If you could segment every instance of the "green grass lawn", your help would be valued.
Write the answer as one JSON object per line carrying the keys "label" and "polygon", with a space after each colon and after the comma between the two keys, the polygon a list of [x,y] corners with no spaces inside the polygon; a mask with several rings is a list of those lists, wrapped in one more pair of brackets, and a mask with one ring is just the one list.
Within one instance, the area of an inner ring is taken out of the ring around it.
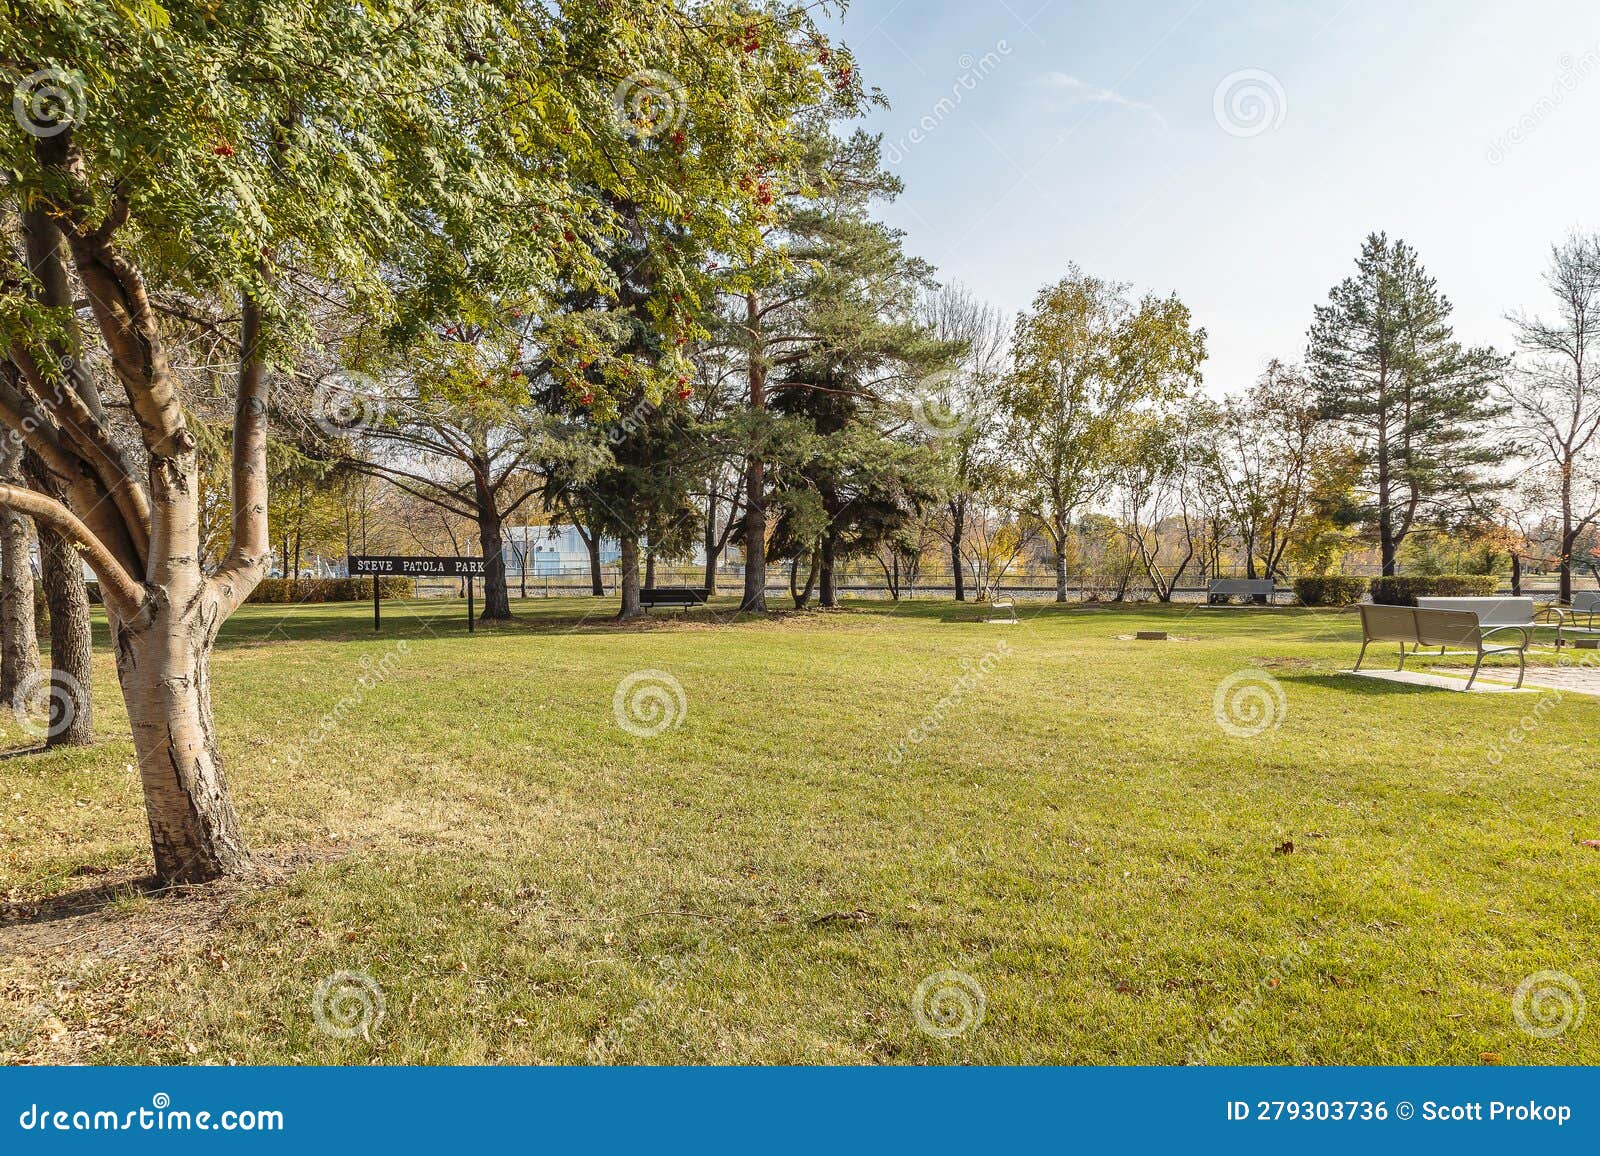
{"label": "green grass lawn", "polygon": [[[945,602],[877,603],[762,622],[663,617],[637,629],[612,626],[587,598],[517,604],[518,623],[467,637],[458,604],[395,603],[374,638],[368,607],[248,607],[226,626],[214,670],[217,721],[246,831],[265,861],[302,863],[239,896],[212,927],[189,914],[204,898],[122,892],[69,938],[0,960],[0,1052],[96,1062],[413,1063],[1032,1063],[1600,1063],[1600,1011],[1549,1040],[1518,1028],[1512,998],[1524,976],[1559,971],[1600,997],[1595,892],[1600,866],[1596,756],[1600,699],[1446,693],[1346,678],[1360,635],[1354,615],[1291,610],[1023,607],[1020,627],[982,625],[979,609]],[[105,741],[95,749],[0,760],[0,883],[14,907],[147,871],[144,823],[125,720],[107,660],[95,696]],[[318,982],[339,971],[362,972],[381,987],[384,1015],[364,1037],[331,1038],[313,1020]],[[668,672],[687,703],[677,724],[650,738],[618,726],[612,696],[627,674]],[[924,978],[953,970],[982,990],[984,1017],[949,1039],[921,1030],[911,1005]],[[1241,671],[1279,724],[1252,736],[1223,729],[1213,707],[1218,686]],[[1499,758],[1503,735],[1527,717],[1527,739]],[[1126,637],[1151,627],[1183,636],[1163,644]],[[5,938],[50,928],[12,920]]]}

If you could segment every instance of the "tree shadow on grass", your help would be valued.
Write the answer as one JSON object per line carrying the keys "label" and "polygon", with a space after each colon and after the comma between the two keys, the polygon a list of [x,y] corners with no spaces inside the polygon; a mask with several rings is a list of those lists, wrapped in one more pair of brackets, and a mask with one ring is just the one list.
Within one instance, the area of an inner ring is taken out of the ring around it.
{"label": "tree shadow on grass", "polygon": [[[727,628],[764,629],[803,619],[817,619],[833,615],[779,607],[762,616],[742,613],[735,597],[725,597],[692,612],[659,612],[623,622],[617,619],[618,602],[612,597],[550,607],[535,599],[525,604],[513,603],[513,618],[494,622],[474,621],[474,632],[468,633],[464,602],[448,600],[398,600],[384,604],[380,628],[374,631],[369,606],[364,614],[354,603],[329,606],[246,607],[223,625],[216,644],[219,650],[247,649],[289,642],[359,642],[391,647],[397,641],[481,639],[486,641],[505,636],[677,632],[703,632]],[[843,612],[849,618],[857,608]]]}
{"label": "tree shadow on grass", "polygon": [[85,866],[70,874],[93,873],[104,876],[96,883],[46,897],[0,903],[0,959],[53,956],[58,952],[92,947],[96,955],[136,957],[150,956],[178,941],[206,935],[237,905],[253,895],[284,886],[298,871],[343,859],[355,849],[348,845],[286,844],[257,851],[251,873],[204,884],[165,885],[141,867],[109,868]]}
{"label": "tree shadow on grass", "polygon": [[56,922],[97,914],[116,904],[121,904],[140,896],[150,897],[176,892],[161,885],[153,875],[122,876],[38,900],[0,902],[0,943],[12,929]]}

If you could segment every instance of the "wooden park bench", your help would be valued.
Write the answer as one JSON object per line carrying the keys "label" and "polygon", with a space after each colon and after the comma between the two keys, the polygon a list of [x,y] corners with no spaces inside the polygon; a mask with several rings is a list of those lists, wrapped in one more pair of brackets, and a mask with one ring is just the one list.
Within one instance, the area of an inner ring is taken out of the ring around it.
{"label": "wooden park bench", "polygon": [[[1400,660],[1396,670],[1403,670],[1408,643],[1418,649],[1438,646],[1442,655],[1450,648],[1475,655],[1475,663],[1466,688],[1470,691],[1485,658],[1494,655],[1515,653],[1519,659],[1519,675],[1516,686],[1521,688],[1526,670],[1526,652],[1532,641],[1533,622],[1486,626],[1474,611],[1465,609],[1436,609],[1363,603],[1360,608],[1363,632],[1362,648],[1354,669],[1359,671],[1369,643],[1389,641],[1400,643]],[[1508,645],[1488,642],[1491,636],[1509,630],[1519,631],[1521,643]]]}
{"label": "wooden park bench", "polygon": [[644,587],[640,593],[640,606],[647,611],[659,606],[679,608],[685,612],[697,606],[704,606],[707,601],[707,592],[700,588],[662,587]]}
{"label": "wooden park bench", "polygon": [[1225,604],[1231,597],[1247,597],[1253,600],[1258,599],[1269,600],[1274,591],[1274,582],[1270,579],[1213,579],[1208,582],[1207,593],[1207,605]]}

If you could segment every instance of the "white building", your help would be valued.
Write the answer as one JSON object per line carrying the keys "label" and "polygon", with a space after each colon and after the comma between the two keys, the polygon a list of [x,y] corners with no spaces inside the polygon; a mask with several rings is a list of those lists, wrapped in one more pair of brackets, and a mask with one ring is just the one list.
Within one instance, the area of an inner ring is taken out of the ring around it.
{"label": "white building", "polygon": [[[575,526],[549,525],[545,526],[502,526],[504,564],[508,573],[518,573],[520,560],[526,558],[527,573],[540,576],[579,573],[588,574],[590,560],[588,549]],[[613,539],[602,537],[600,544],[600,560],[602,565],[615,565],[620,558],[620,545]]]}

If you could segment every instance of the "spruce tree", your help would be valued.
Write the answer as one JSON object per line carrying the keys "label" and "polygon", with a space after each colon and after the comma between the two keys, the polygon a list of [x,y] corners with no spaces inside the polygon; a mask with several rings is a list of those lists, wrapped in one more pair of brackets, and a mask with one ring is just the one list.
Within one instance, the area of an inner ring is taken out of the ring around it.
{"label": "spruce tree", "polygon": [[1409,244],[1377,232],[1368,237],[1357,260],[1357,272],[1332,289],[1328,304],[1317,308],[1309,336],[1309,360],[1323,414],[1347,428],[1361,447],[1365,470],[1363,518],[1380,548],[1384,576],[1393,575],[1401,543],[1419,527],[1450,524],[1496,484],[1485,468],[1502,455],[1485,437],[1490,422],[1502,411],[1490,401],[1490,391],[1506,368],[1506,360],[1490,348],[1464,347],[1455,337],[1450,321],[1452,307]]}

